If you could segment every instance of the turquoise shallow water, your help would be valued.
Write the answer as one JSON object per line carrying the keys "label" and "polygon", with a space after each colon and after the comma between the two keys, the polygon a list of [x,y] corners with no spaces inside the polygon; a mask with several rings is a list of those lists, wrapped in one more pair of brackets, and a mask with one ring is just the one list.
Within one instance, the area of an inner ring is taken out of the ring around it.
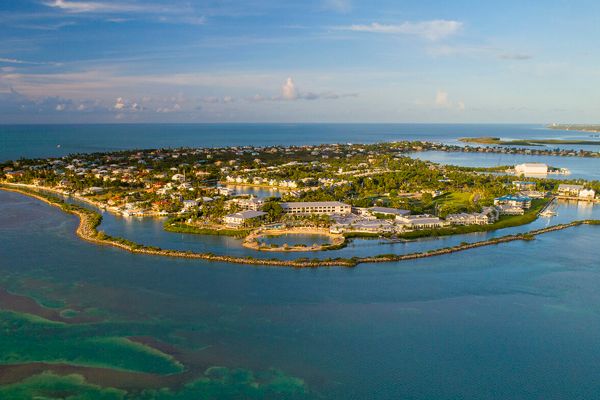
{"label": "turquoise shallow water", "polygon": [[[339,268],[304,270],[243,266],[133,255],[111,248],[90,245],[74,237],[76,219],[42,203],[19,195],[0,192],[0,276],[3,282],[29,281],[42,282],[49,294],[57,287],[84,305],[158,325],[182,337],[190,337],[213,363],[257,369],[274,367],[306,380],[315,397],[338,399],[454,399],[465,398],[490,399],[592,399],[600,392],[597,361],[600,357],[600,252],[598,227],[584,226],[542,236],[532,242],[515,242],[442,257],[399,263],[364,265],[351,269]],[[594,211],[570,208],[573,213]]]}

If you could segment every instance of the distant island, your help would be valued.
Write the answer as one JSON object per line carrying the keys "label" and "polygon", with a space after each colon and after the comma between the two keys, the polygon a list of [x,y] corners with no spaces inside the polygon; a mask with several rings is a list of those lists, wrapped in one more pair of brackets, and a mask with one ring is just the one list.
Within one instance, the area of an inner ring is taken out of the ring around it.
{"label": "distant island", "polygon": [[600,140],[575,140],[565,139],[567,140],[559,139],[525,139],[503,140],[497,137],[476,137],[472,138],[460,138],[459,141],[467,143],[487,144],[494,145],[506,145],[531,146],[554,145],[564,144],[575,145],[600,145]]}
{"label": "distant island", "polygon": [[588,124],[590,125],[584,124],[551,124],[547,126],[548,129],[563,130],[570,130],[588,132],[600,132],[600,125]]}

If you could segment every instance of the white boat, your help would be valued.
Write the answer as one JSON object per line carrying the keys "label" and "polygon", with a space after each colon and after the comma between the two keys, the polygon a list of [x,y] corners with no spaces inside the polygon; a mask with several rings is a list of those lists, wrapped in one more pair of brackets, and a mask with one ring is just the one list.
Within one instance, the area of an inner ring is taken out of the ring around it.
{"label": "white boat", "polygon": [[540,216],[545,217],[552,217],[557,215],[557,212],[553,210],[549,209],[546,209],[548,210],[544,210],[541,214],[540,212]]}

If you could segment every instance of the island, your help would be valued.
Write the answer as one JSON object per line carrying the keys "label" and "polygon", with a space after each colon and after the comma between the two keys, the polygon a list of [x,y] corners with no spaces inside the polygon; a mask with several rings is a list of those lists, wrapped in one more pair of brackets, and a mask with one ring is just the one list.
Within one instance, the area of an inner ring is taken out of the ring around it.
{"label": "island", "polygon": [[[544,213],[556,197],[596,202],[599,182],[589,182],[584,185],[544,178],[534,178],[524,182],[518,174],[509,175],[496,168],[471,168],[441,165],[408,157],[409,152],[445,148],[437,144],[424,142],[394,142],[370,144],[336,144],[312,146],[292,146],[156,149],[72,155],[56,159],[24,159],[0,164],[0,189],[16,191],[39,199],[81,217],[78,235],[91,242],[119,247],[131,252],[239,263],[303,267],[340,265],[353,266],[363,262],[378,262],[428,257],[511,240],[527,240],[547,230],[541,230],[421,253],[358,258],[309,259],[303,256],[289,260],[258,258],[162,249],[111,236],[98,229],[103,216],[95,210],[103,210],[128,218],[165,217],[164,229],[173,232],[201,235],[225,235],[239,238],[245,247],[261,252],[315,252],[341,249],[353,238],[376,238],[395,241],[489,231],[530,223]],[[306,236],[310,242],[294,241],[295,235]],[[94,210],[80,204],[92,205]]]}
{"label": "island", "polygon": [[[570,130],[575,131],[590,132],[595,133],[600,132],[600,125],[596,124],[560,124],[554,123],[547,126],[548,129],[563,130]],[[600,137],[600,136],[594,134],[594,137]]]}

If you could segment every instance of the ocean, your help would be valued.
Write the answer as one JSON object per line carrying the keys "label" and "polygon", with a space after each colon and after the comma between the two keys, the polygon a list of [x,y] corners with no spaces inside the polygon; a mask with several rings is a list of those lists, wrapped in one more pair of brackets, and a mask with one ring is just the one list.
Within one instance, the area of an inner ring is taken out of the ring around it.
{"label": "ocean", "polygon": [[488,124],[113,124],[99,125],[0,125],[0,161],[41,157],[60,157],[68,154],[112,151],[130,149],[141,149],[171,147],[213,147],[245,145],[263,146],[268,145],[298,145],[332,143],[369,143],[400,140],[425,140],[457,144],[460,137],[492,136],[507,139],[554,138],[589,139],[589,134],[578,132],[558,131],[545,129],[543,125]]}

